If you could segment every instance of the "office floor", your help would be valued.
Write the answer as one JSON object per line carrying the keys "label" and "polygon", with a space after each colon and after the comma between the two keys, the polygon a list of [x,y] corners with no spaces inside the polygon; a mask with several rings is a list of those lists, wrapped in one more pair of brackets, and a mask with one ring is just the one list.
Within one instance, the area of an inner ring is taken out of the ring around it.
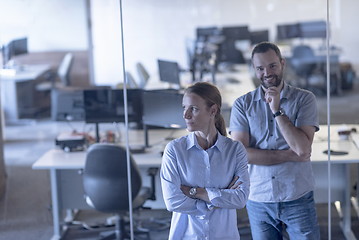
{"label": "office floor", "polygon": [[[31,165],[45,152],[49,149],[54,147],[54,140],[58,133],[65,131],[70,131],[74,128],[80,131],[84,130],[89,131],[93,130],[94,126],[76,123],[71,126],[65,123],[56,123],[46,120],[41,120],[26,122],[26,124],[14,126],[6,126],[4,130],[5,140],[4,150],[7,169],[7,188],[5,198],[0,201],[0,240],[16,239],[19,240],[47,240],[51,238],[53,230],[52,225],[50,183],[48,171],[36,170],[32,170]],[[359,88],[357,83],[355,88],[351,91],[337,97],[332,97],[332,107],[337,113],[332,115],[332,123],[359,123]],[[318,216],[321,228],[322,239],[327,239],[328,231],[327,204],[317,204]],[[239,228],[242,238],[240,239],[251,239],[250,234],[248,220],[244,211],[242,209],[239,213]],[[343,235],[339,227],[339,217],[334,209],[332,212],[332,239],[344,239]],[[94,239],[96,234],[85,235],[83,229],[79,229],[74,226],[65,239]],[[78,216],[79,220],[97,221],[106,217],[93,211],[82,211]],[[325,123],[326,102],[326,98],[318,98],[318,104],[321,117],[321,123]],[[150,232],[153,240],[167,239],[168,230]],[[357,216],[353,212],[352,219],[352,228],[357,238],[359,238],[359,221]],[[164,210],[155,212],[157,217],[169,218],[169,213]],[[144,216],[149,215],[146,211],[142,211]],[[149,214],[153,216],[154,212]]]}

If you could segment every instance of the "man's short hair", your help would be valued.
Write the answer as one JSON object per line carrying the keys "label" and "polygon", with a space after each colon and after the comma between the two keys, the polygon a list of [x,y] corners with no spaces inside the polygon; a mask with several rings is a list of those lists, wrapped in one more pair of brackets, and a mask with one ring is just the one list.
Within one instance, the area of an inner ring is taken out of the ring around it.
{"label": "man's short hair", "polygon": [[275,51],[276,55],[278,56],[280,60],[282,60],[282,56],[280,50],[276,44],[269,42],[263,42],[259,43],[253,48],[252,53],[252,57],[251,55],[252,60],[255,53],[264,53],[271,49],[274,51]]}

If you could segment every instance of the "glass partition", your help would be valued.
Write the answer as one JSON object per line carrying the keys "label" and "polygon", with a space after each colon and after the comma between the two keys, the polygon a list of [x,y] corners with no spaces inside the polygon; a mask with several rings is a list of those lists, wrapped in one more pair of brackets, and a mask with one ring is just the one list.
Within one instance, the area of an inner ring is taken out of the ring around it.
{"label": "glass partition", "polygon": [[[359,61],[356,57],[359,51],[356,46],[359,36],[352,24],[358,17],[354,10],[359,4],[352,0],[344,2],[337,0],[328,1],[308,0],[297,2],[289,2],[284,0],[236,1],[168,1],[162,0],[156,1],[135,0],[124,2],[123,8],[125,71],[131,74],[138,86],[142,86],[147,89],[172,88],[170,84],[161,81],[159,71],[158,60],[178,63],[182,89],[195,81],[211,81],[230,96],[225,98],[228,116],[234,100],[241,95],[259,86],[260,82],[255,78],[250,61],[251,51],[254,45],[261,41],[271,41],[277,44],[286,60],[285,81],[292,86],[306,89],[314,93],[317,101],[320,129],[315,135],[313,142],[312,162],[316,185],[314,193],[321,227],[321,239],[335,239],[338,235],[333,235],[332,230],[344,226],[341,237],[350,237],[350,223],[351,202],[357,207],[355,187],[358,177],[358,156],[351,156],[359,150],[354,142],[359,122],[359,108],[356,103],[359,99],[357,73],[359,69]],[[238,89],[229,92],[227,85],[238,84]]]}

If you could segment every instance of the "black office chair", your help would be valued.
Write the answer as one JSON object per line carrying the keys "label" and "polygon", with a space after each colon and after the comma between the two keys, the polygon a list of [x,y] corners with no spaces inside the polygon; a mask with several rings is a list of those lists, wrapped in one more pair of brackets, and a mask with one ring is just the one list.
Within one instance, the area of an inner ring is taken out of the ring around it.
{"label": "black office chair", "polygon": [[[83,173],[83,182],[87,203],[98,211],[117,214],[116,229],[114,232],[107,232],[100,235],[101,239],[124,239],[128,237],[129,233],[125,226],[126,225],[125,218],[129,210],[128,193],[127,166],[126,150],[122,147],[117,145],[102,143],[98,143],[93,145],[88,149],[85,166]],[[142,181],[140,173],[134,160],[130,156],[132,189],[133,209],[137,209],[143,206],[146,200],[151,199],[154,193],[147,187],[142,187]],[[143,231],[138,233],[147,235],[147,239],[149,239],[149,231]]]}

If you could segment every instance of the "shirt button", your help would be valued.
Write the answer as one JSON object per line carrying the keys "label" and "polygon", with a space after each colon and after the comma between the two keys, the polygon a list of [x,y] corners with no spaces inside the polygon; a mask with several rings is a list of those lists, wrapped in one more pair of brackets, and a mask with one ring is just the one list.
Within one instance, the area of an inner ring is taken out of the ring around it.
{"label": "shirt button", "polygon": [[272,179],[275,179],[275,176],[272,176]]}
{"label": "shirt button", "polygon": [[270,136],[273,136],[273,134],[270,134]]}

